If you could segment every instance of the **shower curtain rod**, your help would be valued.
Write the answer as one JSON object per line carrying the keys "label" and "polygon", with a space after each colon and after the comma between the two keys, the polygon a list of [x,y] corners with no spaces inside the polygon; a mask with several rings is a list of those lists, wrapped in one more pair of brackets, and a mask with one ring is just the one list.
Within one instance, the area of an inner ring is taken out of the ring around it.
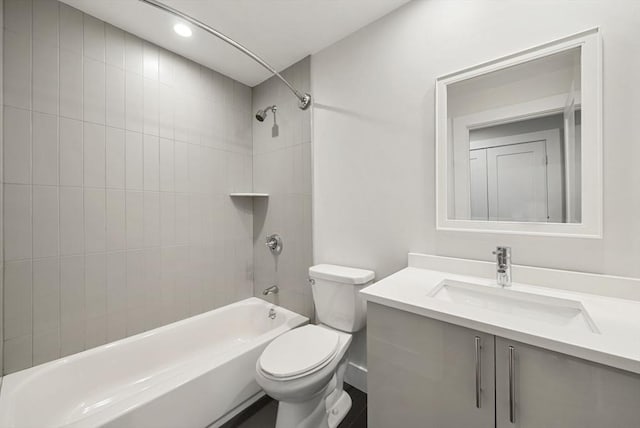
{"label": "shower curtain rod", "polygon": [[202,29],[218,38],[239,50],[248,56],[268,70],[275,76],[279,78],[292,92],[298,99],[298,107],[303,110],[307,109],[311,102],[311,95],[307,93],[302,93],[290,84],[283,76],[264,60],[241,44],[206,24],[180,11],[162,3],[156,0],[138,0],[144,3],[162,10],[180,18]]}

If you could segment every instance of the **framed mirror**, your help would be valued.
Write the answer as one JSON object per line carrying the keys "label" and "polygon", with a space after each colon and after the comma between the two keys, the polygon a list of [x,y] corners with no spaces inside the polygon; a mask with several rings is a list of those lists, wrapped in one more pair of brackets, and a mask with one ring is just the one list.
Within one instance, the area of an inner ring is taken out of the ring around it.
{"label": "framed mirror", "polygon": [[544,235],[566,235],[594,238],[602,238],[602,181],[601,46],[599,30],[593,29],[441,77],[436,80],[436,181],[437,229],[445,230]]}

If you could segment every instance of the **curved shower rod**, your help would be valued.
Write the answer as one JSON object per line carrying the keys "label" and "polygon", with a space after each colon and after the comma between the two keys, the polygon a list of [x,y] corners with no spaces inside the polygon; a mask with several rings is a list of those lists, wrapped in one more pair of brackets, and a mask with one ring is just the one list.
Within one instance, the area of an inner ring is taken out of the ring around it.
{"label": "curved shower rod", "polygon": [[283,76],[264,60],[241,44],[206,24],[180,11],[162,3],[156,0],[138,0],[142,2],[155,7],[178,17],[202,29],[218,38],[239,50],[248,56],[268,70],[275,76],[279,78],[292,92],[298,99],[298,107],[303,110],[307,109],[311,102],[311,95],[307,93],[302,93],[290,84]]}

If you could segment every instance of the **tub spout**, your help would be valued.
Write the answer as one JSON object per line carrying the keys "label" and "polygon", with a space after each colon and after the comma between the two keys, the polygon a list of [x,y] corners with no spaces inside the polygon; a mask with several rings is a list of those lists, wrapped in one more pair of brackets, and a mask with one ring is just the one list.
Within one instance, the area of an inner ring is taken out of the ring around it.
{"label": "tub spout", "polygon": [[279,290],[278,286],[276,285],[274,285],[263,290],[262,294],[266,296],[267,295],[274,294],[278,294]]}

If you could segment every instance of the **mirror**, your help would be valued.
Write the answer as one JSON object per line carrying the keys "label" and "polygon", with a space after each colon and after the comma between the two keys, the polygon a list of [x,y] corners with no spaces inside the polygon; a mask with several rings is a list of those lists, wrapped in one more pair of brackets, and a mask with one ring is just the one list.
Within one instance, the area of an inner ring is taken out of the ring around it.
{"label": "mirror", "polygon": [[601,172],[599,38],[596,29],[479,66],[442,77],[437,80],[437,109],[438,229],[447,229],[536,234],[572,234],[595,237],[601,236]]}

